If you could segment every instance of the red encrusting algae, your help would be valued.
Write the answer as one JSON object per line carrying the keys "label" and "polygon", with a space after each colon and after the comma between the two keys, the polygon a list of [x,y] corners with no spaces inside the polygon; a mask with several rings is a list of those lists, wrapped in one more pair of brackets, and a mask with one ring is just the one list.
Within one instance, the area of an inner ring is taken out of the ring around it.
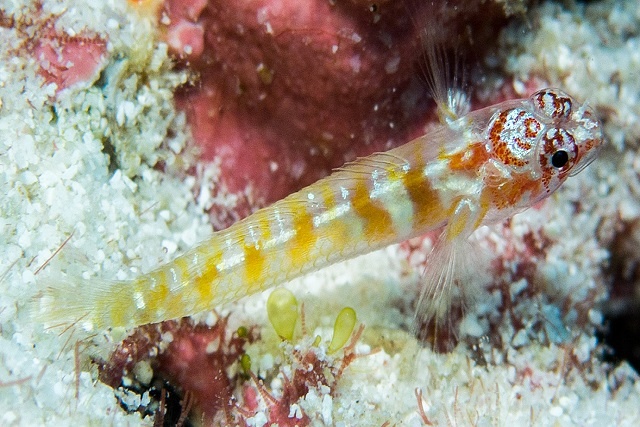
{"label": "red encrusting algae", "polygon": [[83,29],[76,29],[68,28],[66,32],[56,27],[57,15],[44,16],[41,5],[36,1],[35,8],[35,13],[28,18],[15,19],[11,16],[6,16],[0,9],[0,27],[10,28],[20,32],[25,32],[25,43],[18,48],[16,54],[22,55],[26,54],[34,58],[38,65],[38,72],[44,79],[46,84],[56,84],[56,94],[64,89],[83,82],[89,83],[97,78],[98,74],[107,58],[107,40],[102,36]]}
{"label": "red encrusting algae", "polygon": [[123,384],[123,379],[132,373],[136,364],[142,361],[149,361],[154,370],[154,376],[171,384],[183,394],[188,393],[194,403],[193,408],[206,419],[211,419],[220,411],[229,413],[233,400],[233,393],[238,379],[238,375],[229,373],[230,367],[238,362],[242,354],[245,343],[258,339],[256,334],[249,332],[245,335],[229,329],[227,325],[227,318],[220,318],[211,326],[204,324],[196,324],[186,319],[146,325],[137,329],[117,347],[106,362],[101,365],[99,379],[115,389]]}
{"label": "red encrusting algae", "polygon": [[183,65],[197,73],[197,81],[177,94],[177,106],[186,113],[195,143],[201,148],[203,160],[219,159],[222,172],[220,185],[232,193],[244,193],[248,185],[257,205],[269,204],[326,175],[332,169],[355,157],[385,150],[406,142],[423,132],[424,125],[434,119],[433,110],[424,87],[418,79],[422,57],[420,38],[422,28],[437,25],[444,44],[455,43],[467,25],[476,26],[472,19],[481,11],[484,18],[499,23],[503,19],[499,8],[470,6],[461,1],[455,8],[448,2],[410,6],[400,2],[328,2],[323,0],[277,1],[264,0],[233,4],[217,0],[192,0],[188,2],[167,0],[159,18],[164,37],[173,53]]}
{"label": "red encrusting algae", "polygon": [[[180,417],[191,411],[190,417],[214,423],[246,423],[248,418],[256,416],[260,412],[264,412],[270,422],[281,426],[310,425],[310,417],[301,410],[292,415],[291,408],[311,390],[329,389],[331,394],[335,392],[335,386],[345,370],[356,358],[355,347],[364,329],[362,325],[352,336],[350,343],[344,348],[342,357],[327,357],[320,348],[310,345],[311,341],[292,346],[283,345],[283,356],[292,368],[292,375],[290,379],[281,370],[282,389],[276,399],[266,385],[250,369],[245,376],[239,367],[245,344],[259,340],[258,333],[249,331],[231,331],[228,326],[227,318],[219,318],[214,325],[195,324],[189,320],[169,321],[138,328],[118,346],[106,362],[100,364],[99,380],[114,388],[134,383],[134,366],[142,361],[150,363],[154,371],[154,379],[160,380],[182,396],[181,405],[189,405],[182,407]],[[164,419],[165,415],[159,408],[156,412],[157,419]],[[144,408],[126,408],[132,411],[145,412]],[[140,387],[133,387],[134,391],[140,393]],[[160,407],[165,407],[161,396]],[[150,388],[158,387],[155,381]]]}

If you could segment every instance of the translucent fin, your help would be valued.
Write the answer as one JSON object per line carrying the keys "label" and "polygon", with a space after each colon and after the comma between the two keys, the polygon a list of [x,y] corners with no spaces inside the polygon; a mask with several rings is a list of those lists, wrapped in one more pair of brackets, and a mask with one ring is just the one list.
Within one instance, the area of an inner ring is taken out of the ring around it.
{"label": "translucent fin", "polygon": [[461,241],[449,242],[442,234],[427,259],[425,271],[421,281],[422,285],[416,306],[414,323],[416,334],[421,340],[435,343],[440,330],[444,324],[448,334],[452,328],[449,314],[456,291],[462,290],[460,287],[461,283],[456,276],[459,270],[457,265],[462,244]]}
{"label": "translucent fin", "polygon": [[419,63],[422,77],[426,84],[429,91],[437,106],[438,115],[442,124],[449,125],[470,111],[470,104],[466,86],[466,79],[464,63],[461,59],[461,45],[459,41],[446,39],[437,27],[424,28],[420,33],[420,41],[423,51],[422,57]]}
{"label": "translucent fin", "polygon": [[470,112],[470,103],[464,87],[465,81],[464,67],[460,64],[458,50],[454,48],[452,65],[445,47],[442,43],[437,41],[425,31],[424,42],[424,60],[425,64],[422,68],[424,78],[437,107],[439,119],[444,124],[449,124]]}
{"label": "translucent fin", "polygon": [[80,277],[72,278],[46,279],[50,284],[47,288],[30,303],[30,314],[34,321],[43,324],[48,328],[67,328],[76,325],[87,331],[103,329],[108,326],[105,322],[106,314],[98,312],[98,301],[106,301],[113,300],[114,305],[118,303],[119,297],[123,292],[130,294],[130,282],[113,282],[94,278],[87,280]]}
{"label": "translucent fin", "polygon": [[415,320],[416,334],[421,340],[431,342],[434,348],[441,350],[449,350],[456,344],[458,337],[453,322],[454,317],[463,318],[466,311],[466,305],[474,300],[476,293],[476,287],[479,283],[478,276],[482,277],[486,263],[482,262],[482,251],[469,240],[469,236],[473,233],[477,218],[471,205],[466,201],[461,201],[453,217],[441,234],[427,259],[422,288],[416,306]]}
{"label": "translucent fin", "polygon": [[456,12],[452,14],[451,6],[444,2],[426,2],[418,0],[404,0],[403,3],[414,28],[418,29],[418,45],[422,52],[421,58],[418,62],[421,76],[436,104],[439,118],[442,124],[451,125],[458,119],[464,116],[470,111],[470,107],[465,70],[465,62],[462,58],[464,39],[468,37],[467,33],[454,34],[454,28],[459,28],[459,19],[461,15]]}
{"label": "translucent fin", "polygon": [[407,160],[398,155],[394,154],[394,150],[387,152],[377,152],[365,157],[360,157],[354,161],[345,163],[342,167],[335,168],[333,174],[326,178],[327,180],[336,179],[357,179],[370,178],[373,172],[384,173],[391,171],[400,171],[404,166],[410,164]]}

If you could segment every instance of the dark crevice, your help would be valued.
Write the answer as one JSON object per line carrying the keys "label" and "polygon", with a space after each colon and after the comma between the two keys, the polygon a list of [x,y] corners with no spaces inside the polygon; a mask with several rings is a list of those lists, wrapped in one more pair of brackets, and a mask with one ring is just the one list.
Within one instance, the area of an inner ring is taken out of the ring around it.
{"label": "dark crevice", "polygon": [[[638,372],[640,372],[640,303],[630,303],[620,304],[610,303],[611,309],[604,311],[606,312],[603,330],[597,333],[598,341],[606,346],[607,350],[603,356],[604,361],[612,363],[616,365],[625,361],[631,365]],[[614,305],[618,307],[613,308]]]}

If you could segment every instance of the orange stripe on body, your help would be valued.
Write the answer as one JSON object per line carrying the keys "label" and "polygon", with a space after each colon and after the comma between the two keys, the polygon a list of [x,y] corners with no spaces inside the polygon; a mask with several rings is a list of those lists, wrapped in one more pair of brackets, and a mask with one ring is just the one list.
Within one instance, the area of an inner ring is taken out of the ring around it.
{"label": "orange stripe on body", "polygon": [[208,253],[204,253],[199,251],[198,256],[204,258],[201,260],[203,267],[201,274],[194,277],[194,285],[200,296],[201,301],[206,302],[212,301],[214,298],[214,284],[218,278],[219,274],[217,266],[222,260],[222,251],[217,250],[212,254],[207,250]]}
{"label": "orange stripe on body", "polygon": [[249,289],[256,287],[260,289],[263,275],[265,272],[265,268],[267,256],[265,252],[265,244],[272,238],[271,227],[271,223],[269,217],[271,210],[256,211],[254,222],[247,224],[257,236],[255,242],[251,241],[248,237],[245,238],[244,251],[244,260],[245,278]]}
{"label": "orange stripe on body", "polygon": [[[314,194],[314,202],[309,202],[305,201],[298,211],[295,212],[292,226],[295,232],[294,237],[288,242],[289,246],[289,255],[292,265],[291,264],[292,271],[298,271],[304,268],[305,265],[314,261],[313,257],[319,255],[312,252],[319,239],[332,241],[335,250],[340,250],[347,236],[343,235],[342,220],[331,220],[321,226],[321,231],[316,230],[314,223],[314,214],[318,215],[334,210],[337,205],[334,190],[328,182],[321,181],[309,188],[309,193]],[[318,209],[309,209],[310,203],[318,203]]]}
{"label": "orange stripe on body", "polygon": [[471,175],[476,175],[480,169],[490,158],[490,156],[482,142],[476,142],[468,145],[466,149],[452,154],[442,154],[439,158],[449,161],[448,167],[453,171],[464,171]]}
{"label": "orange stripe on body", "polygon": [[292,264],[291,267],[294,270],[298,270],[310,261],[310,253],[318,238],[317,234],[314,229],[313,222],[313,216],[307,212],[306,206],[301,206],[299,211],[294,213],[292,224],[295,234],[288,243],[288,253]]}
{"label": "orange stripe on body", "polygon": [[480,227],[480,226],[491,206],[491,202],[492,202],[490,193],[486,191],[482,191],[480,198],[480,211],[477,219],[474,225],[474,229]]}
{"label": "orange stripe on body", "polygon": [[403,177],[403,183],[412,202],[414,210],[413,229],[417,231],[425,230],[433,228],[447,219],[447,212],[440,200],[439,194],[432,186],[421,167],[410,169]]}
{"label": "orange stripe on body", "polygon": [[[167,300],[170,293],[170,289],[166,280],[165,271],[156,271],[149,274],[147,280],[142,280],[141,285],[146,286],[146,290],[142,291],[146,298],[146,311],[155,313],[160,308],[166,307]],[[151,289],[150,282],[155,278],[155,287]]]}
{"label": "orange stripe on body", "polygon": [[[321,239],[330,242],[331,250],[340,253],[345,249],[349,243],[353,243],[353,239],[359,238],[356,231],[350,226],[350,222],[354,220],[348,217],[337,218],[329,222],[319,231],[322,235]],[[329,255],[328,253],[324,255]]]}
{"label": "orange stripe on body", "polygon": [[125,321],[125,311],[122,306],[114,304],[110,306],[108,304],[106,307],[109,311],[110,315],[111,323],[117,325],[121,325],[129,323]]}
{"label": "orange stripe on body", "polygon": [[460,206],[460,211],[456,213],[462,200],[462,197],[456,197],[448,210],[447,216],[450,218],[445,231],[447,239],[452,240],[460,235],[467,227],[471,214],[467,204]]}
{"label": "orange stripe on body", "polygon": [[378,241],[382,240],[390,234],[395,232],[393,228],[393,219],[381,201],[371,200],[369,190],[364,180],[358,180],[354,188],[354,195],[352,201],[352,205],[354,210],[363,222],[364,233],[366,238],[371,241]]}
{"label": "orange stripe on body", "polygon": [[256,246],[246,245],[244,248],[245,270],[245,276],[248,290],[261,284],[261,280],[265,265],[266,258],[262,250]]}
{"label": "orange stripe on body", "polygon": [[499,209],[509,208],[517,205],[524,196],[530,196],[534,197],[540,194],[542,190],[542,180],[532,179],[526,174],[513,174],[509,179],[505,179],[498,183],[492,183],[492,185],[487,187],[485,191],[489,192],[492,204]]}

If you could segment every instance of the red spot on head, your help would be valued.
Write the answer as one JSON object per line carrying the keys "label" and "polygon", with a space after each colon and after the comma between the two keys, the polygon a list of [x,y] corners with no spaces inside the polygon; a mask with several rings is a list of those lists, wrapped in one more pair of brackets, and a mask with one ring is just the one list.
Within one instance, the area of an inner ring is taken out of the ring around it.
{"label": "red spot on head", "polygon": [[494,155],[499,161],[505,165],[518,168],[523,167],[529,164],[529,151],[533,148],[533,143],[538,134],[539,130],[542,126],[539,121],[524,110],[520,109],[509,109],[499,113],[490,126],[489,137]]}
{"label": "red spot on head", "polygon": [[528,138],[536,138],[542,126],[540,122],[534,118],[530,117],[529,117],[524,120],[525,128],[525,136]]}
{"label": "red spot on head", "polygon": [[552,89],[545,89],[537,92],[532,95],[531,99],[533,99],[535,105],[541,114],[553,119],[566,119],[570,117],[572,112],[573,107],[571,98],[569,96],[558,90]]}

